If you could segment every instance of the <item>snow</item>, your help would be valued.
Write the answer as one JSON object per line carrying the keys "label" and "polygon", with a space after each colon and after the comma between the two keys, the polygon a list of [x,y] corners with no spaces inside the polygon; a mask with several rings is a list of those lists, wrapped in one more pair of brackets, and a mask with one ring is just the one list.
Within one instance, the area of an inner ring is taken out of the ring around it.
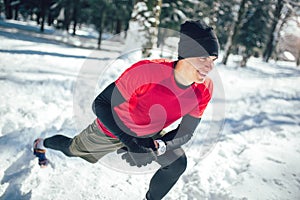
{"label": "snow", "polygon": [[[115,60],[122,48],[122,43],[111,40],[103,42],[103,49],[98,51],[74,47],[73,42],[79,38],[70,38],[63,44],[59,43],[65,36],[60,35],[61,40],[57,41],[57,33],[46,28],[46,34],[37,34],[34,25],[1,21],[0,26],[1,47],[0,52],[0,115],[1,119],[0,124],[0,199],[30,199],[35,200],[50,199],[121,200],[125,199],[136,200],[143,198],[155,168],[151,168],[144,173],[124,166],[111,166],[116,155],[112,155],[93,165],[78,158],[68,158],[59,152],[48,150],[47,155],[51,161],[51,166],[41,170],[31,150],[31,145],[34,138],[63,134],[73,137],[81,129],[91,123],[94,117],[91,110],[91,104],[94,96],[133,62],[138,58],[136,52],[128,50],[119,60]],[[231,56],[228,66],[217,64],[211,76],[216,77],[220,76],[222,87],[214,91],[220,93],[224,90],[226,99],[225,114],[220,117],[224,122],[218,141],[207,148],[205,139],[209,140],[210,126],[214,105],[219,102],[216,94],[201,123],[201,127],[191,142],[185,146],[188,159],[188,168],[164,200],[219,199],[300,199],[300,94],[299,81],[300,69],[288,62],[277,62],[263,63],[259,58],[251,58],[246,68],[236,68],[236,62],[240,57]],[[92,63],[93,71],[87,68]],[[93,70],[98,70],[98,74]]]}
{"label": "snow", "polygon": [[295,61],[296,60],[294,55],[291,53],[287,51],[284,51],[283,54],[287,59],[291,61]]}

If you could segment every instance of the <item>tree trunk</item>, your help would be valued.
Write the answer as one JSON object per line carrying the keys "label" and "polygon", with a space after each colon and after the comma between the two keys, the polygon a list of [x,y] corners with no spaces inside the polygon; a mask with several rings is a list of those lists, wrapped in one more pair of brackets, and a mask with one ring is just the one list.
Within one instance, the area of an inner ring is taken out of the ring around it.
{"label": "tree trunk", "polygon": [[242,0],[238,13],[238,17],[236,22],[235,22],[233,26],[232,31],[230,31],[225,48],[224,56],[222,60],[222,62],[225,66],[227,64],[228,58],[232,50],[236,36],[237,36],[239,31],[242,19],[242,17],[245,11],[245,5],[247,1],[248,0]]}
{"label": "tree trunk", "polygon": [[103,30],[103,24],[105,16],[104,11],[104,6],[102,10],[101,8],[101,14],[100,23],[98,29],[99,36],[98,37],[97,48],[100,49],[101,49],[102,36]]}
{"label": "tree trunk", "polygon": [[46,9],[47,5],[46,0],[41,0],[40,3],[40,14],[41,20],[40,24],[41,22],[40,31],[43,32],[44,32],[44,26],[46,14]]}
{"label": "tree trunk", "polygon": [[53,15],[51,10],[49,10],[47,17],[47,22],[48,26],[51,26],[53,24],[54,18],[53,20]]}
{"label": "tree trunk", "polygon": [[41,20],[42,18],[40,30],[42,32],[44,32],[44,27],[45,17],[42,13],[42,17]]}
{"label": "tree trunk", "polygon": [[72,35],[74,35],[75,37],[76,33],[77,21],[77,19],[75,19],[73,23],[73,31]]}
{"label": "tree trunk", "polygon": [[275,37],[278,33],[278,31],[275,31],[276,28],[280,18],[282,7],[283,9],[284,1],[282,0],[277,0],[277,3],[276,8],[274,12],[274,17],[270,32],[268,41],[266,47],[266,48],[263,54],[263,60],[266,62],[268,62],[270,57],[271,57],[273,51],[275,46],[274,41],[277,38]]}
{"label": "tree trunk", "polygon": [[119,34],[121,32],[122,24],[122,22],[119,18],[116,23],[116,32],[114,33]]}
{"label": "tree trunk", "polygon": [[40,24],[41,12],[39,10],[36,14],[37,16],[36,21],[39,26]]}
{"label": "tree trunk", "polygon": [[78,15],[78,9],[80,5],[79,4],[78,6],[79,2],[78,0],[74,0],[73,7],[73,18],[72,16],[73,22],[73,31],[72,35],[76,35],[77,20],[78,18],[77,13]]}
{"label": "tree trunk", "polygon": [[296,66],[300,66],[300,50],[298,53],[296,64]]}
{"label": "tree trunk", "polygon": [[70,7],[71,1],[66,1],[67,6],[66,4],[65,6],[64,13],[64,17],[63,26],[64,30],[69,31],[69,28],[71,19],[70,14],[71,16],[71,5]]}
{"label": "tree trunk", "polygon": [[275,61],[278,61],[279,60],[279,56],[281,52],[280,51],[280,45],[279,47],[280,42],[279,41],[281,37],[282,37],[280,33],[284,25],[285,24],[286,24],[292,13],[291,10],[288,10],[284,17],[282,19],[280,25],[278,29],[278,34],[277,39],[276,37],[274,44],[275,42],[274,48],[275,52],[273,53],[275,54],[274,57]]}
{"label": "tree trunk", "polygon": [[125,20],[125,26],[124,31],[125,29],[124,39],[128,38],[127,37],[127,32],[129,29],[129,23],[130,19],[129,18],[126,22]]}
{"label": "tree trunk", "polygon": [[99,49],[101,49],[102,33],[103,32],[101,27],[98,32],[99,34],[98,38],[97,47]]}
{"label": "tree trunk", "polygon": [[18,20],[19,10],[19,5],[21,4],[16,4],[18,5],[15,5],[14,20]]}
{"label": "tree trunk", "polygon": [[240,66],[242,67],[246,67],[248,59],[250,58],[250,54],[248,53],[244,53],[243,56]]}
{"label": "tree trunk", "polygon": [[6,19],[12,19],[13,18],[13,14],[11,5],[9,4],[11,4],[11,0],[4,0],[5,8],[5,13]]}

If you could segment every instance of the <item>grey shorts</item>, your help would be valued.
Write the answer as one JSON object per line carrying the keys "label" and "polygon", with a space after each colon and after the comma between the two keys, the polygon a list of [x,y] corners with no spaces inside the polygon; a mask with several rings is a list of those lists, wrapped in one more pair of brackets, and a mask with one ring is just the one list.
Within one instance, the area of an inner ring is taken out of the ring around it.
{"label": "grey shorts", "polygon": [[124,144],[122,143],[117,139],[112,138],[106,135],[101,131],[98,128],[96,120],[91,124],[79,134],[72,139],[72,142],[69,148],[70,153],[74,156],[77,156],[82,158],[88,161],[88,162],[95,163],[100,159],[107,154],[115,151],[120,148],[124,147]]}

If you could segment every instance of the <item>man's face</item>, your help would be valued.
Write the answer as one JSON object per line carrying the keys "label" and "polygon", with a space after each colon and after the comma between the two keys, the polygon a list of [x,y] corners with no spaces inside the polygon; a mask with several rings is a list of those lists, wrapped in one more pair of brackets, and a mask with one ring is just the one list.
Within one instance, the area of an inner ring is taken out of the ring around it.
{"label": "man's face", "polygon": [[186,58],[185,60],[189,63],[190,67],[189,71],[189,75],[192,80],[197,83],[203,83],[208,73],[212,70],[214,66],[214,61],[218,58],[215,56],[210,56],[208,57],[200,57]]}

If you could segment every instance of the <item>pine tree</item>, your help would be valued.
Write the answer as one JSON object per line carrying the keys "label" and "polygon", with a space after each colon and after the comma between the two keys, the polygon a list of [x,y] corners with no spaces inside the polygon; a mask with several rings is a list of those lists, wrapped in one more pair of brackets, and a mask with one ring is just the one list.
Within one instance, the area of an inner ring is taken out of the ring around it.
{"label": "pine tree", "polygon": [[160,16],[161,10],[162,0],[141,0],[136,3],[133,9],[133,10],[130,22],[130,29],[138,29],[137,31],[140,33],[139,36],[133,35],[130,36],[129,40],[135,39],[135,43],[139,43],[140,46],[141,44],[143,57],[148,57],[152,55],[151,51],[157,43],[158,33],[158,26],[160,22]]}
{"label": "pine tree", "polygon": [[43,32],[44,30],[44,26],[45,20],[50,8],[51,2],[51,0],[40,0],[40,15],[41,19],[40,23],[41,27],[40,25],[40,31]]}
{"label": "pine tree", "polygon": [[104,27],[107,29],[106,30],[114,34],[118,34],[128,29],[129,20],[130,20],[133,7],[133,0],[130,0],[126,1],[113,1],[113,3],[108,4],[106,10],[105,9],[106,15],[104,23]]}
{"label": "pine tree", "polygon": [[164,0],[162,5],[162,9],[160,19],[160,27],[167,28],[179,31],[180,25],[181,23],[190,18],[193,18],[194,13],[195,9],[195,4],[198,4],[198,2],[192,2],[188,0],[176,0],[178,1],[170,0]]}
{"label": "pine tree", "polygon": [[91,22],[95,27],[99,34],[98,39],[97,45],[99,50],[101,46],[102,35],[103,31],[103,24],[105,16],[105,9],[107,9],[108,5],[108,1],[102,0],[90,0],[90,4],[91,8],[90,10]]}
{"label": "pine tree", "polygon": [[222,61],[223,64],[226,65],[228,58],[235,44],[235,41],[238,35],[243,21],[242,20],[244,16],[245,12],[246,5],[248,0],[241,0],[238,11],[237,16],[237,18],[233,24],[229,33],[226,44]]}
{"label": "pine tree", "polygon": [[4,0],[5,12],[6,19],[12,19],[13,17],[13,10],[11,4],[11,0]]}
{"label": "pine tree", "polygon": [[248,9],[244,18],[243,21],[246,21],[242,25],[240,33],[237,37],[236,43],[243,46],[243,58],[241,64],[242,67],[246,66],[247,60],[253,55],[261,52],[263,47],[264,47],[267,40],[267,35],[270,28],[268,25],[269,14],[268,10],[270,9],[269,5],[270,5],[268,0],[262,1],[257,1],[255,0],[248,4]]}
{"label": "pine tree", "polygon": [[272,54],[275,46],[274,41],[278,35],[279,31],[278,28],[276,31],[276,27],[277,27],[280,20],[281,12],[283,8],[284,4],[284,0],[277,0],[277,1],[274,12],[273,13],[273,17],[270,23],[271,23],[271,28],[269,32],[269,36],[267,44],[265,50],[263,54],[264,61],[268,62],[268,61]]}
{"label": "pine tree", "polygon": [[[179,35],[180,25],[185,21],[190,18],[194,13],[195,2],[193,2],[186,0],[164,0],[162,6],[160,18],[160,22],[158,36],[158,40],[157,47],[160,47],[161,51],[161,56],[165,56],[162,54],[164,50],[165,52],[165,44],[168,37],[179,37]],[[177,48],[177,44],[172,45],[167,47],[170,49],[168,50],[176,52]]]}
{"label": "pine tree", "polygon": [[229,34],[232,28],[231,28],[234,21],[235,13],[237,13],[238,12],[233,9],[235,8],[237,4],[236,0],[229,0],[225,1],[216,1],[215,4],[216,5],[215,12],[216,19],[217,19],[214,25],[221,48],[225,45],[229,36]]}

